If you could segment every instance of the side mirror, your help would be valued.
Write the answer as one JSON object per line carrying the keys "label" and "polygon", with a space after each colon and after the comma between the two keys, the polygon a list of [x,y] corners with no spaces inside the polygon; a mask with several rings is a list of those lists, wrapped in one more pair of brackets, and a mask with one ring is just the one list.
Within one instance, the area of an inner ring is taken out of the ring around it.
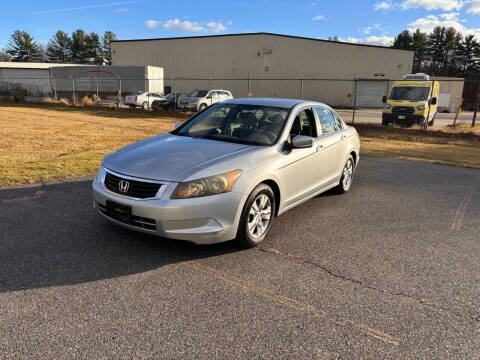
{"label": "side mirror", "polygon": [[437,103],[437,98],[435,97],[433,97],[430,102],[432,106],[433,105],[436,105]]}
{"label": "side mirror", "polygon": [[313,146],[313,138],[309,136],[300,135],[296,135],[292,140],[292,147],[295,148],[309,148]]}
{"label": "side mirror", "polygon": [[182,122],[176,122],[175,125],[175,129],[179,127],[184,123]]}
{"label": "side mirror", "polygon": [[386,103],[387,99],[386,95],[385,97],[384,95],[382,98],[382,103]]}
{"label": "side mirror", "polygon": [[207,99],[212,99],[212,96],[210,95],[205,98]]}

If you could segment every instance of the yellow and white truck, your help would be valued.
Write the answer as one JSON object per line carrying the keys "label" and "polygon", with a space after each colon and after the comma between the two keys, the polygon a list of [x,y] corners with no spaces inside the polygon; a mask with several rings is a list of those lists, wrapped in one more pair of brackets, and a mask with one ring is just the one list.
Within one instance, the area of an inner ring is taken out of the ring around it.
{"label": "yellow and white truck", "polygon": [[430,80],[429,76],[423,73],[404,75],[403,80],[394,82],[388,96],[384,96],[382,100],[385,105],[382,115],[382,125],[397,124],[406,126],[419,125],[426,127],[433,124],[436,113],[440,86],[438,81]]}

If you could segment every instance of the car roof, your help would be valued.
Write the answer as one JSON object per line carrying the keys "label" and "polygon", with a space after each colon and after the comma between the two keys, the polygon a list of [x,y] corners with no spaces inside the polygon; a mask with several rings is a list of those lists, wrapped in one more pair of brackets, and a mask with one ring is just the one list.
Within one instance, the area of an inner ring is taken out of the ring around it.
{"label": "car roof", "polygon": [[301,104],[312,105],[326,105],[319,102],[304,100],[297,99],[275,98],[235,98],[237,99],[226,100],[221,103],[239,104],[254,105],[267,106],[288,108],[292,108],[297,105]]}

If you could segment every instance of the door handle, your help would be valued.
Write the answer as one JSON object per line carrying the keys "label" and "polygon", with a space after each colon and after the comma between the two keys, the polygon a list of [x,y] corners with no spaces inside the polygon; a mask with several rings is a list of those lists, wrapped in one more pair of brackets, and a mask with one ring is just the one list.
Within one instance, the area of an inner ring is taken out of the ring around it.
{"label": "door handle", "polygon": [[345,134],[341,136],[341,140],[343,140],[347,138],[347,134],[346,136]]}
{"label": "door handle", "polygon": [[321,144],[317,146],[317,151],[321,151],[324,147],[324,146],[325,145]]}

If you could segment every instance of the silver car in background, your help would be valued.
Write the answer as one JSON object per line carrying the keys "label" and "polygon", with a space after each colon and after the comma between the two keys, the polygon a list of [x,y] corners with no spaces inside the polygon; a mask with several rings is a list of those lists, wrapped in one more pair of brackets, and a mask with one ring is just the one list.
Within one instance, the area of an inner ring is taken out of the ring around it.
{"label": "silver car in background", "polygon": [[192,111],[201,111],[210,106],[218,102],[226,100],[233,99],[231,92],[226,90],[216,90],[200,89],[196,89],[189,94],[180,98],[178,104],[180,109]]}
{"label": "silver car in background", "polygon": [[346,125],[334,110],[322,103],[298,100],[249,98],[229,100],[216,104],[192,117],[173,131],[136,142],[105,156],[93,184],[93,202],[96,209],[109,220],[128,228],[168,238],[191,241],[198,244],[216,243],[236,239],[243,247],[252,247],[263,241],[271,228],[274,217],[325,191],[333,188],[341,194],[350,189],[359,157],[359,138],[355,129]]}
{"label": "silver car in background", "polygon": [[160,94],[156,93],[140,91],[138,91],[131,94],[125,96],[124,100],[124,104],[134,108],[137,107],[141,107],[145,110],[151,109],[153,101],[163,100],[164,96]]}

